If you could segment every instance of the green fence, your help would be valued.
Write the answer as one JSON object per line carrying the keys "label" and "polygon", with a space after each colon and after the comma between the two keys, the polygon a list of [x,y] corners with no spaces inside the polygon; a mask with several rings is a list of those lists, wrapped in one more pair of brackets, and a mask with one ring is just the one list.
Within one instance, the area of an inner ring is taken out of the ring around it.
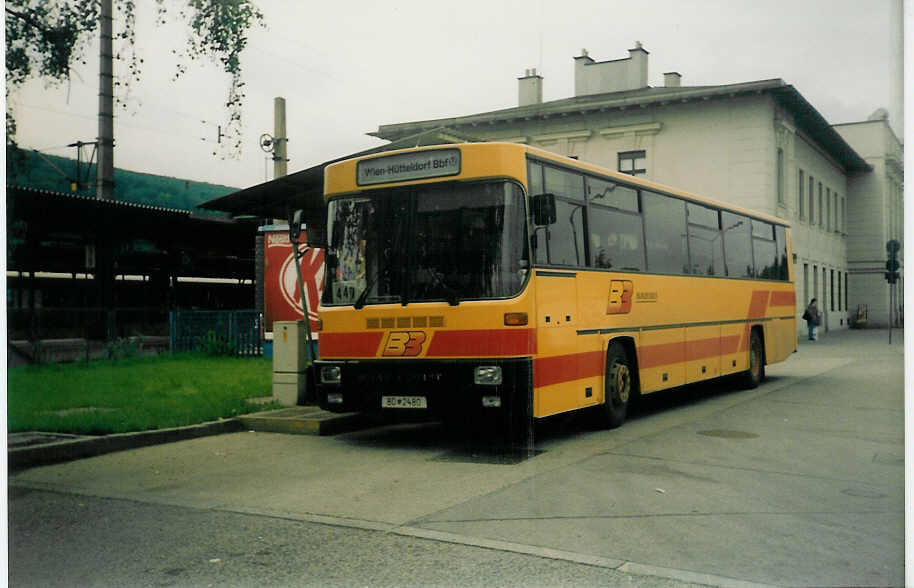
{"label": "green fence", "polygon": [[235,311],[174,311],[170,312],[169,347],[170,351],[207,351],[222,354],[234,354],[246,356],[259,356],[263,354],[263,314],[254,310],[237,310]]}

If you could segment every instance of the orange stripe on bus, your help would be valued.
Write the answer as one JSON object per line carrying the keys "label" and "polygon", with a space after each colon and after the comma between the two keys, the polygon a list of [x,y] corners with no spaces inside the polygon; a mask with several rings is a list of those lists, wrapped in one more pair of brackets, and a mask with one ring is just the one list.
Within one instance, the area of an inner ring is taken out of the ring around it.
{"label": "orange stripe on bus", "polygon": [[684,342],[669,343],[643,346],[639,349],[639,369],[643,369],[657,367],[663,365],[678,363],[685,361],[686,355]]}
{"label": "orange stripe on bus", "polygon": [[735,353],[739,350],[739,345],[741,338],[739,335],[734,335],[730,336],[724,336],[720,338],[721,343],[720,347],[721,355],[725,355]]}
{"label": "orange stripe on bus", "polygon": [[492,329],[490,330],[462,330],[440,331],[435,333],[429,345],[426,357],[442,357],[475,356],[486,357],[531,355],[536,353],[536,334],[535,329]]}
{"label": "orange stripe on bus", "polygon": [[[770,291],[764,290],[759,291],[753,291],[748,310],[747,317],[749,320],[763,318],[767,312],[768,302],[770,295]],[[748,351],[751,328],[751,324],[747,322],[744,331],[742,340],[740,346],[740,351]]]}
{"label": "orange stripe on bus", "polygon": [[[678,342],[643,346],[639,348],[639,369],[645,369],[720,356],[737,352],[741,338],[738,334],[719,338],[715,337],[687,342]],[[540,387],[563,383],[580,379],[602,376],[604,368],[603,362],[604,358],[602,350],[535,359],[534,364],[534,387]]]}
{"label": "orange stripe on bus", "polygon": [[541,387],[586,378],[600,376],[603,372],[603,351],[592,351],[588,352],[541,358],[534,360],[534,387]]}
{"label": "orange stripe on bus", "polygon": [[769,304],[773,307],[788,306],[795,306],[795,293],[793,292],[772,291]]}
{"label": "orange stripe on bus", "polygon": [[720,355],[720,337],[688,341],[686,343],[686,361],[692,361]]}
{"label": "orange stripe on bus", "polygon": [[373,357],[377,354],[383,332],[366,332],[340,333],[322,332],[318,341],[318,357]]}

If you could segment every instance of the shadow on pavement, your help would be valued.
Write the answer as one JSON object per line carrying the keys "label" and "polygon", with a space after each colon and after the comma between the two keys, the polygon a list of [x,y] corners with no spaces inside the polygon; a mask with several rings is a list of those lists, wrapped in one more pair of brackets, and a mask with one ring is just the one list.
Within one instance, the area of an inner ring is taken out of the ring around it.
{"label": "shadow on pavement", "polygon": [[[504,439],[495,425],[487,422],[467,422],[458,426],[416,418],[399,419],[395,421],[373,416],[369,428],[338,436],[337,441],[363,448],[419,450],[438,452],[432,459],[436,461],[514,465],[543,453],[543,449],[515,447]],[[628,420],[633,421],[648,418],[656,414],[707,401],[724,395],[742,391],[736,378],[724,378],[719,380],[694,384],[655,393],[637,399],[629,408]],[[600,408],[547,417],[536,422],[534,436],[536,445],[602,429],[599,416]],[[770,385],[781,378],[768,376],[762,386]]]}

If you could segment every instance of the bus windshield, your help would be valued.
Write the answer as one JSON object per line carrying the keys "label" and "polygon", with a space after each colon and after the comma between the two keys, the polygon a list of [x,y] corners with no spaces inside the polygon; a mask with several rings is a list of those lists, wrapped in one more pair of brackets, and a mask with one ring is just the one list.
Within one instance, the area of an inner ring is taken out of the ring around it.
{"label": "bus windshield", "polygon": [[525,282],[529,266],[528,259],[524,197],[519,185],[505,181],[491,182],[433,184],[379,191],[330,201],[328,211],[330,243],[327,278],[322,301],[326,305],[354,305],[442,301],[455,305],[461,300],[503,298],[517,296]]}

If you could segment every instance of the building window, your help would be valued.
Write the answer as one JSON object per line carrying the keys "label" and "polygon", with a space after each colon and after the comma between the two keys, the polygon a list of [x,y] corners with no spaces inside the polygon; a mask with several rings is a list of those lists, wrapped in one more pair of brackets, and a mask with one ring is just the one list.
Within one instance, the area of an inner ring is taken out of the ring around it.
{"label": "building window", "polygon": [[812,296],[809,296],[809,301],[807,301],[807,305],[812,298],[818,298],[820,297],[818,288],[819,284],[819,279],[818,266],[814,265],[812,270],[813,274],[813,285]]}
{"label": "building window", "polygon": [[805,179],[803,170],[799,170],[798,175],[798,215],[801,220],[805,218],[805,196],[804,191]]}
{"label": "building window", "polygon": [[809,176],[808,193],[808,216],[810,224],[814,224],[814,179],[812,175]]}
{"label": "building window", "polygon": [[838,293],[837,297],[838,301],[838,311],[842,310],[842,300],[841,293],[842,289],[841,278],[841,271],[839,270],[837,274],[837,283]]}
{"label": "building window", "polygon": [[822,301],[818,308],[822,309],[826,325],[826,331],[827,329],[827,304],[826,302],[828,291],[827,281],[828,271],[824,266],[822,269]]}
{"label": "building window", "polygon": [[777,200],[778,204],[784,204],[784,194],[783,151],[780,147],[777,150],[777,168],[776,172],[777,192]]}
{"label": "building window", "polygon": [[835,276],[835,272],[832,268],[830,271],[829,289],[830,291],[830,310],[835,312],[835,289],[834,282]]}
{"label": "building window", "polygon": [[646,174],[646,152],[643,150],[618,153],[618,171],[634,176]]}
{"label": "building window", "polygon": [[832,218],[831,193],[830,188],[826,188],[826,230],[831,231]]}
{"label": "building window", "polygon": [[839,197],[837,192],[833,193],[834,203],[835,218],[834,225],[834,229],[836,233],[841,233],[841,222],[840,224],[841,217],[839,207]]}
{"label": "building window", "polygon": [[841,225],[843,234],[846,234],[847,230],[847,219],[845,205],[846,198],[842,196],[841,201],[841,215],[842,223]]}
{"label": "building window", "polygon": [[848,307],[848,274],[849,273],[845,272],[844,279],[844,306],[846,310]]}
{"label": "building window", "polygon": [[820,181],[818,184],[818,223],[820,228],[824,227],[823,200],[823,186]]}

